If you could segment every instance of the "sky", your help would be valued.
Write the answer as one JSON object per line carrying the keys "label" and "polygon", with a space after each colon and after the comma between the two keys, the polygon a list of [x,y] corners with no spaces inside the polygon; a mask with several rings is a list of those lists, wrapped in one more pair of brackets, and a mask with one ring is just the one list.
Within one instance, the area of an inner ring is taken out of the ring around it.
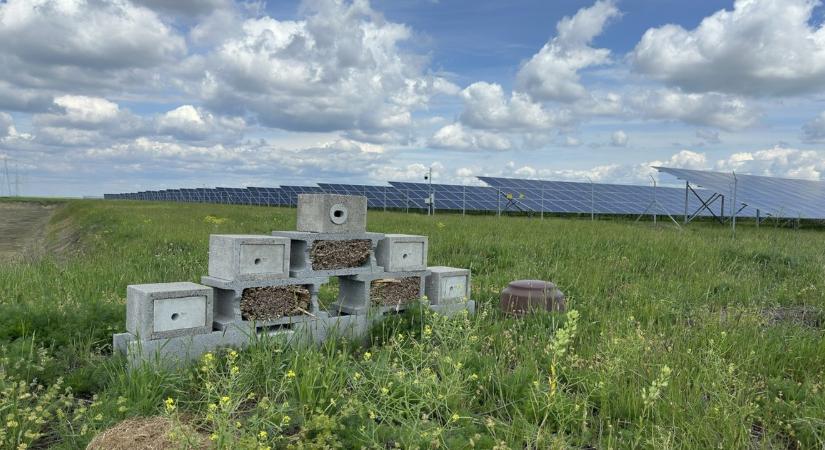
{"label": "sky", "polygon": [[[470,0],[306,0],[302,1],[160,0],[0,0],[0,195],[77,196],[171,188],[311,185],[317,182],[383,184],[387,181],[421,181],[430,166],[436,183],[479,184],[476,175],[641,184],[659,177],[654,165],[809,179],[825,179],[825,7],[815,0],[751,0],[686,2],[682,0]],[[676,183],[663,174],[660,183]]]}

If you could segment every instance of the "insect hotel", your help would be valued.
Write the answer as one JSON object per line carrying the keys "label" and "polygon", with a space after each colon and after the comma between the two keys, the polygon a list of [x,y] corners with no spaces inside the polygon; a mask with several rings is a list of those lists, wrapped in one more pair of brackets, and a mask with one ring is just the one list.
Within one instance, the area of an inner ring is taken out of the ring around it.
{"label": "insect hotel", "polygon": [[[113,335],[114,351],[125,354],[131,366],[147,362],[170,366],[184,363],[219,347],[244,347],[258,339],[280,337],[289,342],[321,342],[334,335],[358,340],[365,337],[371,324],[419,302],[426,294],[430,308],[447,315],[464,309],[474,312],[475,304],[470,298],[470,271],[466,269],[427,266],[428,240],[426,236],[366,232],[367,197],[325,194],[301,194],[298,198],[296,231],[274,231],[269,235],[210,235],[208,274],[201,279],[201,284],[187,282],[128,285],[126,332]],[[336,301],[323,310],[319,305],[318,292],[333,277],[337,278],[339,287]]]}

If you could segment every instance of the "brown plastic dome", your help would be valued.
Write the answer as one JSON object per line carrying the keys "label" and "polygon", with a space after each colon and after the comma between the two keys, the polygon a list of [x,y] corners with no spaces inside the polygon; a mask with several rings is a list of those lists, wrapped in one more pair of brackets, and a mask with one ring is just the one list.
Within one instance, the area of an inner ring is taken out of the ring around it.
{"label": "brown plastic dome", "polygon": [[501,309],[505,314],[520,316],[534,312],[538,310],[562,312],[566,310],[565,296],[557,287],[554,283],[540,280],[519,280],[511,282],[501,293],[500,300]]}

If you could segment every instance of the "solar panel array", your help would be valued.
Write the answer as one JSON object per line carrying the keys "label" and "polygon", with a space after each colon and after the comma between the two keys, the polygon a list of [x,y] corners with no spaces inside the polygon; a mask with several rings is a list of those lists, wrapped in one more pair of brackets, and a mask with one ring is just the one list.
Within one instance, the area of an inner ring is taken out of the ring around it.
{"label": "solar panel array", "polygon": [[656,169],[711,191],[724,195],[732,201],[734,197],[734,181],[736,188],[736,203],[748,205],[746,215],[752,215],[757,207],[763,214],[768,213],[776,217],[814,219],[825,219],[825,183],[818,181],[791,179],[737,174],[727,173],[659,167]]}
{"label": "solar panel array", "polygon": [[[680,188],[594,183],[515,179],[491,177],[478,177],[484,182],[500,190],[510,209],[514,208],[532,211],[560,213],[630,214],[636,215],[645,213],[666,214],[683,216],[685,212],[685,188]],[[697,195],[687,195],[687,213],[692,214],[703,206]],[[710,193],[697,189],[697,194],[706,200]],[[715,207],[716,215],[720,213],[721,203]],[[711,215],[709,211],[703,210],[698,215]],[[739,215],[750,213],[746,211]]]}
{"label": "solar panel array", "polygon": [[[517,179],[493,177],[478,177],[488,186],[470,186],[390,181],[387,186],[321,183],[316,186],[295,186],[234,188],[227,187],[166,190],[104,195],[108,199],[121,199],[239,204],[270,206],[295,206],[300,193],[331,193],[367,196],[369,208],[426,210],[430,191],[434,194],[435,210],[470,211],[515,211],[556,213],[633,215],[646,213],[679,216],[699,211],[699,215],[710,216],[710,211],[701,209],[705,200],[716,216],[729,216],[738,209],[737,216],[755,216],[757,207],[763,216],[814,218],[825,218],[825,183],[743,175],[738,175],[737,205],[733,205],[733,175],[724,173],[665,168],[657,168],[663,172],[668,173],[702,188],[689,193],[683,188]],[[687,192],[687,212],[685,206]]]}

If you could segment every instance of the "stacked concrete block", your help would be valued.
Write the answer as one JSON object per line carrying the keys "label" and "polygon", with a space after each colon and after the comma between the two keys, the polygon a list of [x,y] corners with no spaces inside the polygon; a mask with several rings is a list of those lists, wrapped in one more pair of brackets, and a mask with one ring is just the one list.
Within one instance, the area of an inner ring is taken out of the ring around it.
{"label": "stacked concrete block", "polygon": [[133,285],[127,286],[127,313],[126,328],[129,333],[143,340],[152,340],[187,335],[208,333],[212,331],[213,304],[213,290],[209,287],[188,282],[168,283]]}
{"label": "stacked concrete block", "polygon": [[367,198],[362,196],[357,196],[326,194],[299,194],[297,205],[298,214],[297,219],[297,231],[302,232],[325,233],[363,233],[366,229]]}
{"label": "stacked concrete block", "polygon": [[290,276],[295,278],[324,276],[329,277],[370,273],[381,270],[376,261],[375,250],[379,241],[385,236],[379,233],[359,232],[330,233],[283,231],[272,231],[273,236],[290,239]]}
{"label": "stacked concrete block", "polygon": [[280,238],[263,235],[210,235],[208,272],[209,276],[216,279],[245,281],[287,278],[289,274],[290,260],[290,239]]}
{"label": "stacked concrete block", "polygon": [[400,234],[386,234],[384,238],[379,242],[376,251],[376,257],[378,265],[382,266],[385,271],[390,272],[422,270],[426,270],[427,266],[428,246],[428,238],[425,236],[420,236]]}
{"label": "stacked concrete block", "polygon": [[[290,324],[327,317],[326,313],[319,310],[317,295],[321,285],[328,282],[328,277],[284,278],[266,280],[248,281],[236,280],[232,281],[206,276],[200,281],[205,285],[213,287],[215,291],[214,326],[215,330],[225,330],[232,325],[240,325],[251,328],[270,327],[276,325]],[[308,290],[309,302],[304,306],[292,307],[288,314],[279,314],[280,317],[264,318],[257,318],[251,313],[244,311],[244,301],[250,298],[249,296],[260,288],[293,288]]]}
{"label": "stacked concrete block", "polygon": [[[364,314],[373,309],[381,312],[398,311],[404,310],[409,304],[421,299],[424,295],[425,279],[429,272],[425,270],[417,271],[387,272],[382,271],[339,278],[339,291],[337,301],[329,307],[329,311],[334,314]],[[383,287],[387,287],[387,291],[392,292],[385,299],[380,293]],[[394,292],[392,284],[402,284],[400,292]],[[412,288],[405,284],[411,284]]]}
{"label": "stacked concrete block", "polygon": [[[366,197],[302,193],[298,198],[297,231],[275,231],[270,235],[210,235],[208,276],[202,277],[202,285],[191,283],[171,283],[129,286],[127,304],[127,332],[113,335],[113,350],[126,355],[131,367],[146,362],[169,366],[181,365],[219,347],[244,347],[269,338],[281,339],[290,344],[319,343],[334,336],[357,340],[365,339],[371,325],[392,311],[401,311],[427,294],[432,309],[444,314],[475,309],[470,297],[470,270],[444,267],[427,267],[428,237],[366,232]],[[325,311],[319,309],[318,291],[332,277],[339,277],[338,300]]]}
{"label": "stacked concrete block", "polygon": [[441,266],[428,267],[430,274],[426,281],[425,293],[431,305],[437,305],[454,304],[464,302],[470,299],[471,291],[471,275],[469,270],[465,269]]}

